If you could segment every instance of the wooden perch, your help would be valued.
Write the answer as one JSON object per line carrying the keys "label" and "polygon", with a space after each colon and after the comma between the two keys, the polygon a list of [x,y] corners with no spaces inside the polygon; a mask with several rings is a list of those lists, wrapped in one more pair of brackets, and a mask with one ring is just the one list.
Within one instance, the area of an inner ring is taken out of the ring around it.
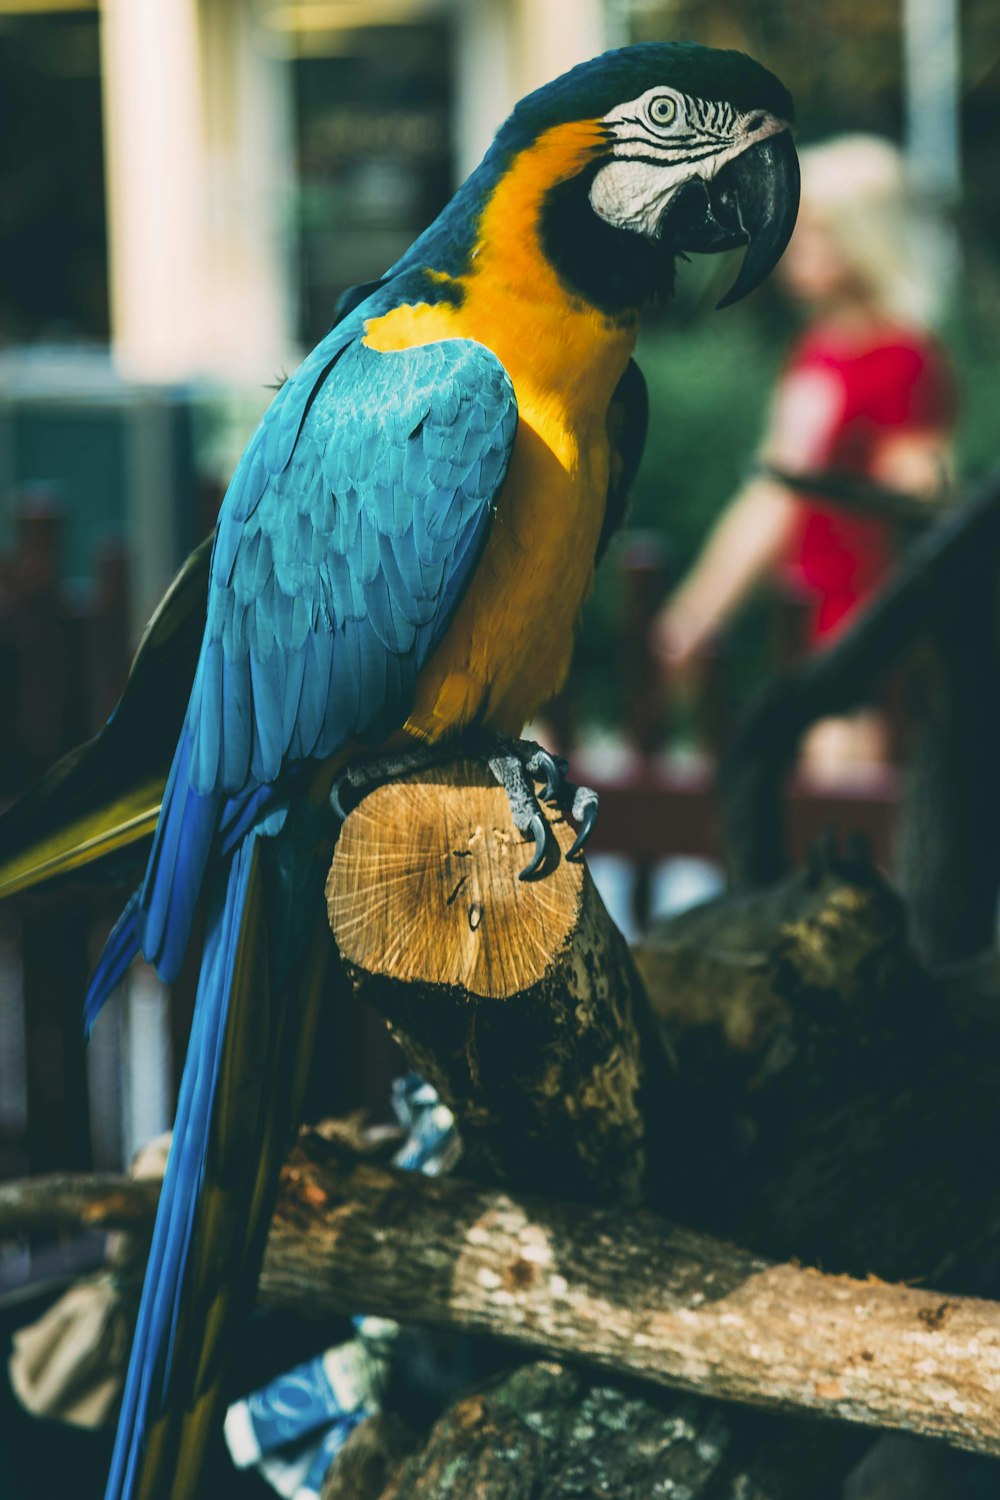
{"label": "wooden perch", "polygon": [[697,1120],[684,1179],[675,1178],[665,1208],[672,1216],[744,1245],[775,1261],[796,1258],[828,1269],[991,1296],[1000,1293],[1000,1184],[984,1164],[984,1151],[996,1132],[996,1099],[1000,1090],[1000,974],[995,960],[929,973],[914,959],[904,903],[868,863],[818,849],[811,866],[766,891],[741,894],[657,924],[635,952],[653,1008],[679,1063],[675,1092],[682,1115]]}
{"label": "wooden perch", "polygon": [[[660,1385],[780,1411],[798,1411],[934,1436],[958,1447],[1000,1456],[1000,1307],[993,1303],[902,1286],[837,1277],[768,1261],[640,1210],[621,1211],[510,1194],[456,1179],[435,1179],[379,1167],[336,1142],[306,1131],[284,1170],[260,1284],[261,1302],[315,1319],[364,1309],[372,1314],[480,1333]],[[89,1200],[105,1205],[102,1222],[136,1224],[135,1204],[148,1213],[149,1195],[126,1181],[111,1195],[108,1181],[80,1178],[75,1198],[90,1225],[99,1218],[85,1208]],[[2,1210],[11,1188],[0,1189],[0,1234],[10,1221]],[[45,1179],[30,1184],[33,1201],[44,1202]]]}
{"label": "wooden perch", "polygon": [[286,1170],[261,1279],[261,1300],[312,1317],[365,1309],[377,1315],[483,1333],[672,1387],[779,1410],[797,1410],[936,1436],[957,1446],[1000,1455],[1000,1309],[996,1304],[913,1288],[828,1276],[789,1265],[778,1266],[642,1211],[622,1212],[511,1195],[453,1179],[431,1179],[355,1163],[338,1148],[306,1136]]}
{"label": "wooden perch", "polygon": [[115,1229],[144,1231],[151,1227],[159,1196],[160,1184],[155,1181],[139,1181],[111,1174],[53,1174],[46,1177],[18,1179],[0,1184],[0,1240],[39,1230],[73,1231]]}
{"label": "wooden perch", "polygon": [[432,1081],[458,1116],[469,1162],[478,1175],[582,1198],[636,1199],[643,1180],[649,1096],[662,1100],[667,1092],[666,1065],[627,946],[603,907],[585,865],[564,859],[575,833],[559,813],[549,813],[555,856],[538,880],[519,881],[529,852],[512,823],[506,795],[481,764],[458,762],[373,791],[349,816],[338,841],[327,890],[331,926],[351,981],[386,1020],[416,1070]]}

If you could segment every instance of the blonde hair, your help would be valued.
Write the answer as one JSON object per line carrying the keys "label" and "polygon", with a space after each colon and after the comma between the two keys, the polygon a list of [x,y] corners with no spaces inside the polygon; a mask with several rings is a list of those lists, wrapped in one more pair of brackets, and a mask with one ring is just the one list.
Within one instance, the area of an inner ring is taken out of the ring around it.
{"label": "blonde hair", "polygon": [[853,272],[862,281],[878,310],[889,319],[909,326],[926,327],[938,315],[938,296],[930,266],[922,264],[920,251],[927,241],[909,194],[902,154],[891,142],[875,136],[852,133],[800,151],[803,202],[814,213]]}

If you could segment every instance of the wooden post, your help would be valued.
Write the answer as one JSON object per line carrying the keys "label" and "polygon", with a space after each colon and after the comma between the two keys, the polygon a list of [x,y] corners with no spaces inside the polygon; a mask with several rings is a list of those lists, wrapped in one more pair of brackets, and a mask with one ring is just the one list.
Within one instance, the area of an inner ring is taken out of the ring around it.
{"label": "wooden post", "polygon": [[569,1197],[635,1199],[645,1175],[643,1095],[665,1093],[665,1060],[647,1017],[642,988],[624,941],[606,913],[584,864],[565,861],[574,830],[557,814],[550,814],[555,856],[542,877],[527,883],[517,879],[531,852],[513,826],[505,794],[482,765],[460,762],[376,789],[350,814],[338,842],[327,891],[331,926],[350,977],[360,993],[384,1016],[413,1066],[434,1083],[457,1114],[470,1160],[481,1174],[539,1189],[557,1183]]}

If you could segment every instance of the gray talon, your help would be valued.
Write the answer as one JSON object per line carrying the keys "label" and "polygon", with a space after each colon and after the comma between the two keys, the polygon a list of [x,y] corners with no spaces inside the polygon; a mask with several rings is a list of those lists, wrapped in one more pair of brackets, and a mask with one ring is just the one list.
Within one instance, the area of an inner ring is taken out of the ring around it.
{"label": "gray talon", "polygon": [[569,763],[562,756],[554,756],[539,746],[526,762],[526,770],[535,777],[545,777],[546,783],[541,795],[543,801],[554,801],[565,778]]}
{"label": "gray talon", "polygon": [[568,783],[564,783],[564,791],[573,793],[571,815],[580,826],[576,837],[566,856],[567,860],[573,860],[581,853],[596,823],[599,809],[599,800],[597,794],[589,787],[573,787]]}
{"label": "gray talon", "polygon": [[529,864],[519,873],[519,880],[524,881],[529,879],[538,871],[546,856],[548,848],[548,825],[543,815],[539,812],[532,816],[528,831],[533,839],[535,846],[533,854]]}
{"label": "gray talon", "polygon": [[599,807],[599,799],[597,793],[587,786],[570,787],[567,783],[567,791],[572,790],[573,794],[571,809],[571,815],[577,823],[584,821],[590,813],[590,826],[594,825]]}
{"label": "gray talon", "polygon": [[378,756],[350,764],[336,777],[329,793],[330,807],[343,822],[347,816],[342,803],[342,793],[349,786],[362,797],[379,785],[438,764],[452,753],[451,746],[436,744],[419,746],[392,754]]}
{"label": "gray talon", "polygon": [[[541,746],[482,730],[467,735],[466,746],[485,756],[496,779],[507,793],[515,826],[535,843],[531,859],[518,878],[529,881],[542,867],[550,850],[550,828],[538,801],[554,802],[565,812],[571,807],[571,816],[581,827],[566,858],[575,858],[591,833],[597,814],[597,797],[590,789],[576,787],[567,780],[568,764],[564,757],[551,754]],[[335,778],[329,794],[330,808],[343,823],[347,817],[342,798],[348,786],[361,798],[379,784],[441,762],[460,752],[461,740],[421,746],[349,765]],[[535,793],[532,780],[545,781],[540,794]]]}
{"label": "gray talon", "polygon": [[347,814],[343,808],[341,800],[341,790],[350,779],[345,771],[335,779],[329,793],[329,802],[332,809],[341,822],[346,821]]}

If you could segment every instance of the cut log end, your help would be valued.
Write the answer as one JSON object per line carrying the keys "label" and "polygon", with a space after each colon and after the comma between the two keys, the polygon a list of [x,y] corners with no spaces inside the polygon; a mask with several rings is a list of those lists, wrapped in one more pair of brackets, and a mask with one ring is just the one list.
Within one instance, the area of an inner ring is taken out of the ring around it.
{"label": "cut log end", "polygon": [[542,980],[564,950],[579,919],[584,891],[585,868],[564,858],[576,835],[561,813],[546,808],[551,833],[550,853],[539,879],[520,880],[534,847],[514,826],[506,795],[484,767],[471,761],[429,770],[374,790],[350,815],[341,833],[327,888],[330,925],[344,959],[361,970],[405,982],[453,985],[479,997],[501,999],[520,993]]}
{"label": "cut log end", "polygon": [[470,1163],[485,1176],[532,1187],[556,1180],[580,1197],[634,1198],[646,1170],[641,1090],[654,1087],[663,1065],[634,965],[583,864],[565,859],[575,832],[560,815],[547,808],[552,847],[536,879],[520,880],[531,850],[514,828],[506,795],[481,765],[460,761],[373,792],[347,817],[327,884],[329,919],[347,971],[358,993],[383,1015],[413,1068],[434,1084],[456,1114]]}

